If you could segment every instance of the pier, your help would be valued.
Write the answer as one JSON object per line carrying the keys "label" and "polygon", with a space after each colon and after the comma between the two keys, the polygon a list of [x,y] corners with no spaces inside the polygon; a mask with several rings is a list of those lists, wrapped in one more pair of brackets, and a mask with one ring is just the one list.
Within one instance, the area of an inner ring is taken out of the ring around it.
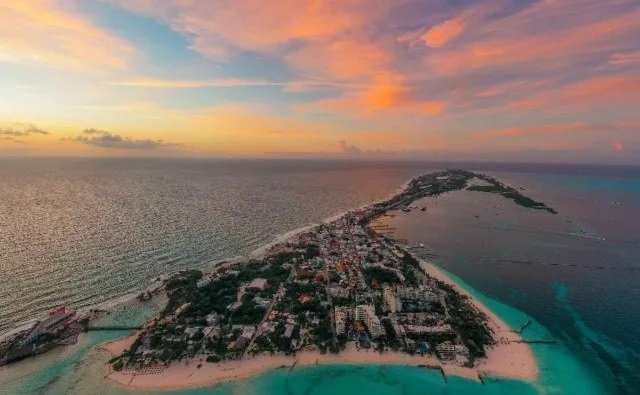
{"label": "pier", "polygon": [[536,344],[556,344],[557,342],[556,340],[552,339],[534,339],[530,340],[522,339],[524,340],[520,340],[512,341],[516,343]]}
{"label": "pier", "polygon": [[525,320],[527,321],[523,322],[519,328],[515,330],[512,331],[515,333],[521,333],[531,324],[531,320]]}
{"label": "pier", "polygon": [[419,365],[417,366],[423,367],[430,370],[435,370],[439,371],[445,383],[448,383],[448,380],[446,374],[443,369],[442,366],[438,365]]}

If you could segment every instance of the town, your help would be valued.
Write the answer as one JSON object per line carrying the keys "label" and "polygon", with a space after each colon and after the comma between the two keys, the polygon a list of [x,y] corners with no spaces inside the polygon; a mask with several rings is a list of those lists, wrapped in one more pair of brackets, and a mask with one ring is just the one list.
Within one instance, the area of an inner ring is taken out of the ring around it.
{"label": "town", "polygon": [[494,342],[484,314],[450,286],[426,274],[408,247],[377,232],[371,221],[393,209],[411,210],[410,203],[419,198],[464,188],[475,173],[459,170],[448,170],[418,177],[412,180],[403,192],[392,198],[346,214],[332,222],[319,225],[270,248],[262,258],[246,262],[220,265],[211,273],[204,274],[198,270],[185,270],[169,278],[164,285],[169,301],[159,316],[147,324],[127,352],[109,361],[115,370],[152,366],[189,358],[197,358],[209,362],[236,360],[266,353],[290,355],[304,351],[339,353],[347,347],[376,352],[404,352],[416,355],[435,355],[444,363],[471,366],[485,355],[485,348]]}

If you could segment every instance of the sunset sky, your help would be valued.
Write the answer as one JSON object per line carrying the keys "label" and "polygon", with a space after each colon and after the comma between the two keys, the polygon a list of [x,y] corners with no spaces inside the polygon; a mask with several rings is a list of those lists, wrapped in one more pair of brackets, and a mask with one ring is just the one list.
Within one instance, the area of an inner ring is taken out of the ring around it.
{"label": "sunset sky", "polygon": [[221,157],[312,157],[458,159],[640,163],[640,0],[500,0],[478,1],[279,0],[269,1],[245,0],[0,0],[0,155],[167,156]]}

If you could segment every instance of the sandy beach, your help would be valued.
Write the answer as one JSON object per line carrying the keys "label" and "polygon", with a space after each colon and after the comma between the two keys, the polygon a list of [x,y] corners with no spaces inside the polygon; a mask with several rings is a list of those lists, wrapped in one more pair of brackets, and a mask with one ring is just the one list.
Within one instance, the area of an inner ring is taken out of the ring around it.
{"label": "sandy beach", "polygon": [[[110,371],[105,377],[121,385],[132,388],[150,390],[163,390],[211,386],[221,383],[245,379],[272,369],[321,364],[370,364],[377,365],[440,366],[445,374],[462,376],[470,379],[479,380],[479,375],[485,375],[530,381],[535,380],[538,374],[538,367],[532,351],[527,344],[513,342],[522,340],[518,334],[513,332],[499,317],[457,285],[433,264],[421,260],[421,266],[429,275],[453,286],[459,292],[470,297],[474,306],[487,316],[497,344],[487,350],[487,358],[476,362],[476,366],[472,368],[463,367],[452,364],[444,364],[433,356],[413,356],[406,353],[391,352],[379,353],[372,350],[356,350],[354,346],[338,354],[321,354],[317,352],[302,352],[295,356],[273,355],[263,355],[248,359],[215,363],[207,363],[203,357],[172,363],[169,367],[159,366],[136,370]],[[135,339],[135,335],[106,344],[100,347],[115,356],[120,355]]]}
{"label": "sandy beach", "polygon": [[514,332],[502,319],[458,285],[435,265],[420,259],[421,268],[430,276],[451,285],[457,292],[470,298],[471,303],[488,317],[488,325],[493,332],[493,336],[497,344],[486,350],[487,358],[476,363],[475,369],[484,372],[493,376],[515,378],[530,381],[535,380],[539,371],[537,362],[529,345],[525,343],[516,343],[523,339],[519,334]]}
{"label": "sandy beach", "polygon": [[[315,352],[308,352],[298,353],[295,357],[280,355],[263,355],[248,359],[218,363],[207,363],[198,358],[174,363],[167,367],[151,367],[140,370],[127,370],[119,372],[111,372],[107,375],[109,379],[127,387],[148,390],[160,390],[202,387],[249,378],[265,371],[281,368],[290,369],[294,367],[322,364],[359,364],[422,366],[441,366],[446,375],[458,375],[473,379],[478,379],[478,370],[451,365],[443,365],[434,357],[426,357],[414,356],[404,353],[388,352],[381,354],[373,350],[359,351],[353,348],[344,351],[339,354],[322,354]],[[122,344],[120,340],[112,349],[119,350]],[[103,349],[110,350],[112,345],[104,345]]]}

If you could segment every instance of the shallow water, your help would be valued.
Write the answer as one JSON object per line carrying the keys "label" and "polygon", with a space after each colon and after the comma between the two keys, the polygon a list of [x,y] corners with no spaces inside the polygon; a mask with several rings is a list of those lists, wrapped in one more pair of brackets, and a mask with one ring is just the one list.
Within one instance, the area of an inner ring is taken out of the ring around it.
{"label": "shallow water", "polygon": [[[0,329],[63,302],[76,306],[98,303],[146,286],[152,277],[186,267],[207,267],[212,261],[247,252],[271,240],[273,236],[388,195],[409,178],[433,169],[453,166],[427,163],[179,161],[173,160],[4,160],[0,160],[0,273],[6,281],[0,292]],[[398,232],[406,230],[402,237],[426,242],[439,257],[438,264],[473,287],[479,297],[492,297],[487,303],[515,328],[530,316],[535,322],[524,332],[528,336],[551,336],[561,342],[557,347],[533,346],[544,372],[534,387],[520,382],[500,380],[484,385],[457,377],[444,384],[438,374],[414,368],[365,366],[329,366],[270,372],[243,382],[190,392],[237,393],[340,393],[361,389],[383,394],[422,393],[609,393],[632,394],[640,385],[636,369],[640,364],[640,301],[637,266],[640,253],[640,178],[637,169],[522,166],[491,165],[487,172],[508,183],[525,187],[527,194],[561,211],[558,217],[522,208],[491,194],[466,198],[471,192],[453,193],[434,200],[427,212],[396,217]],[[103,381],[105,355],[90,348],[119,334],[93,336],[82,350],[49,355],[19,364],[32,373],[21,379],[19,374],[7,383],[7,367],[0,369],[0,393],[122,393],[122,389]],[[128,318],[137,322],[151,312],[139,311]],[[583,232],[606,240],[583,237]]]}

